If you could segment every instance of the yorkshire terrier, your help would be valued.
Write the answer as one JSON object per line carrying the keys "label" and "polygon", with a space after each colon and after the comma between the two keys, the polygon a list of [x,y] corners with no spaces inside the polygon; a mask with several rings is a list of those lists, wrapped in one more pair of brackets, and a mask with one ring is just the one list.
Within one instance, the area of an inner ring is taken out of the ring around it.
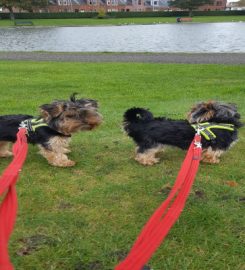
{"label": "yorkshire terrier", "polygon": [[197,126],[200,125],[201,129],[205,129],[204,126],[208,127],[205,132],[201,132],[202,137],[201,141],[203,150],[202,153],[202,161],[208,163],[219,163],[221,155],[230,148],[233,143],[237,141],[238,137],[238,133],[237,129],[241,127],[240,116],[235,105],[212,101],[199,103],[192,108],[188,114],[187,120],[178,120],[168,119],[164,117],[154,117],[150,111],[142,108],[131,108],[125,112],[123,126],[128,136],[131,137],[137,146],[135,160],[144,165],[152,165],[160,161],[156,156],[157,152],[163,151],[164,146],[174,146],[184,150],[188,149],[195,135]]}
{"label": "yorkshire terrier", "polygon": [[102,117],[98,110],[98,104],[96,100],[83,98],[77,100],[74,93],[70,98],[70,100],[56,100],[49,104],[40,105],[40,115],[37,119],[30,115],[25,115],[21,114],[15,115],[6,115],[0,116],[0,157],[7,157],[12,156],[12,152],[9,149],[9,142],[16,142],[16,135],[20,126],[26,127],[28,132],[27,137],[28,143],[37,144],[40,150],[40,154],[47,159],[48,163],[54,166],[65,167],[74,166],[75,162],[69,159],[66,154],[70,152],[69,145],[71,134],[81,131],[91,130],[100,125],[102,121]]}

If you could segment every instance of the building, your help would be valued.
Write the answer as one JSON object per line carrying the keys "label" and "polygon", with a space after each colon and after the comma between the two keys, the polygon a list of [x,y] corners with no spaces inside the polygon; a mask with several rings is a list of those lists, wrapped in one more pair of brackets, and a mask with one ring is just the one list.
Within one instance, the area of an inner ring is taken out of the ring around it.
{"label": "building", "polygon": [[[48,6],[44,8],[35,9],[35,12],[88,12],[99,12],[102,10],[105,12],[133,12],[156,11],[169,11],[168,0],[50,0]],[[198,8],[197,10],[202,11],[207,11],[226,10],[227,0],[214,0],[214,3],[211,5],[205,5]],[[23,12],[23,10],[18,9],[14,9],[14,12]],[[181,10],[178,8],[172,8],[171,6],[171,10]],[[229,10],[230,9],[234,9],[235,3],[234,6],[230,6]],[[3,9],[2,12],[9,12]]]}
{"label": "building", "polygon": [[203,11],[219,11],[226,10],[227,0],[214,0],[213,4],[211,5],[205,5],[201,6],[196,10]]}
{"label": "building", "polygon": [[50,12],[89,12],[94,11],[98,12],[101,8],[108,12],[113,11],[117,12],[118,11],[123,11],[127,12],[134,11],[132,12],[141,11],[156,11],[167,10],[169,9],[168,4],[168,0],[51,0],[47,11]]}
{"label": "building", "polygon": [[[134,11],[160,11],[169,10],[168,0],[51,0],[48,9],[49,12],[88,12],[92,11],[97,12],[102,9],[107,12],[113,11],[117,12],[118,11],[127,11],[125,12]],[[203,11],[211,11],[226,10],[227,0],[214,0],[214,3],[211,5],[203,5],[196,10]],[[170,9],[176,10],[176,8],[172,8]]]}
{"label": "building", "polygon": [[245,3],[244,5],[240,5],[238,1],[234,1],[232,2],[228,2],[226,8],[226,10],[245,10]]}

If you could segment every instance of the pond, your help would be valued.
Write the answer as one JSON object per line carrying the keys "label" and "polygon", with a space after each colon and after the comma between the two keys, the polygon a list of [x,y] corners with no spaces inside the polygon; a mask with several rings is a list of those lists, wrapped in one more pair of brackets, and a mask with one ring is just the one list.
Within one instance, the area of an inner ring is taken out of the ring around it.
{"label": "pond", "polygon": [[0,51],[35,51],[70,52],[192,52],[196,53],[205,52],[209,53],[214,52],[245,52],[245,22],[235,22],[233,23],[183,23],[165,24],[143,25],[104,26],[88,27],[22,27],[0,28]]}

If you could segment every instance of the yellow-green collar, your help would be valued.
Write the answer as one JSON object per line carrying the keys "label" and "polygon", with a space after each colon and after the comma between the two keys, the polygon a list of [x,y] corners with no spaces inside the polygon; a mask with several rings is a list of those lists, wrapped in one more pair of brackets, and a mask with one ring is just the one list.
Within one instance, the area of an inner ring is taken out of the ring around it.
{"label": "yellow-green collar", "polygon": [[27,130],[28,134],[30,132],[35,132],[39,127],[48,126],[48,124],[44,122],[44,120],[42,118],[38,119],[36,118],[32,118],[34,119],[30,119],[24,120],[21,124],[21,126],[24,126]]}
{"label": "yellow-green collar", "polygon": [[191,125],[196,131],[199,129],[201,135],[207,140],[212,140],[216,138],[216,136],[214,132],[212,132],[212,129],[223,129],[231,131],[234,131],[234,126],[233,124],[229,124],[223,123],[222,124],[218,123],[212,123],[206,122],[204,123],[193,124]]}

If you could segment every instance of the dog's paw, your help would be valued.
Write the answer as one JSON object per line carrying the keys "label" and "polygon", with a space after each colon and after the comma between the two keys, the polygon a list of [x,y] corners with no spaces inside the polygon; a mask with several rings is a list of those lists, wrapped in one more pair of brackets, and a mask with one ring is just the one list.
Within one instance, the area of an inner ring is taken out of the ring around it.
{"label": "dog's paw", "polygon": [[149,159],[136,157],[135,156],[135,160],[141,164],[145,166],[151,166],[159,162],[159,158],[153,158]]}
{"label": "dog's paw", "polygon": [[71,167],[75,165],[76,163],[74,161],[70,160],[65,160],[67,161],[64,161],[60,162],[62,161],[56,162],[49,162],[50,165],[57,167]]}
{"label": "dog's paw", "polygon": [[4,151],[6,152],[0,153],[0,157],[3,158],[12,157],[13,155],[13,153],[9,151]]}
{"label": "dog's paw", "polygon": [[74,162],[76,161],[68,160],[64,163],[64,166],[62,167],[70,167],[75,166],[76,163]]}
{"label": "dog's paw", "polygon": [[212,164],[216,164],[220,163],[220,159],[212,157],[203,157],[201,161],[204,163]]}

